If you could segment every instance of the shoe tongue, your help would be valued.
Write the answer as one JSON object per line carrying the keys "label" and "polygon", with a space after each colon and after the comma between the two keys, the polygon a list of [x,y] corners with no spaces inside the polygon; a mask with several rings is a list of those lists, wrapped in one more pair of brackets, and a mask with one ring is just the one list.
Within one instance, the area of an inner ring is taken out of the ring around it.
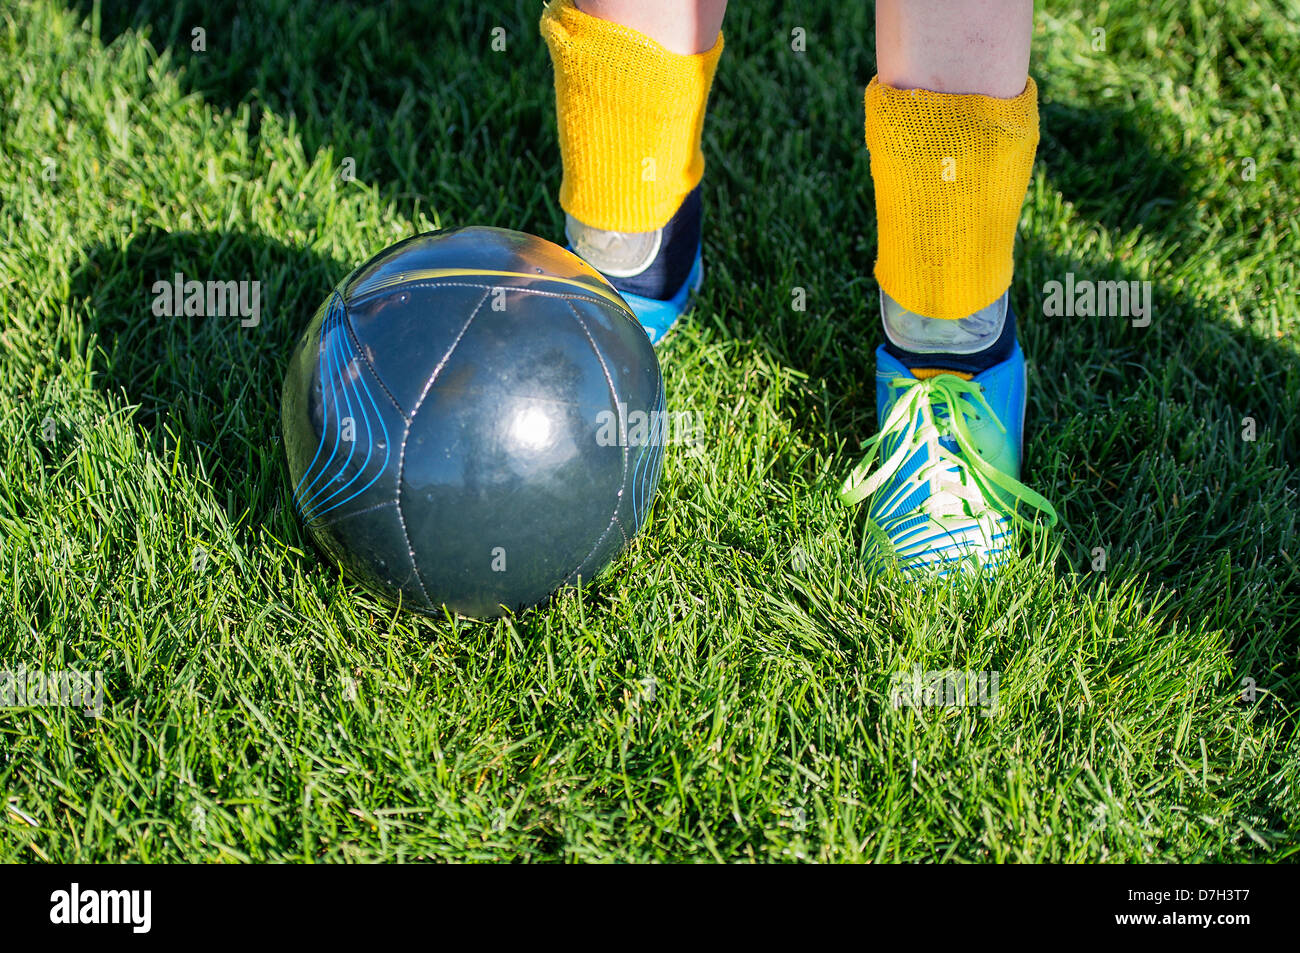
{"label": "shoe tongue", "polygon": [[945,368],[910,368],[909,370],[912,375],[918,379],[923,380],[933,378],[943,374],[949,374],[964,380],[968,381],[972,379],[973,375],[969,373]]}
{"label": "shoe tongue", "polygon": [[936,424],[942,427],[947,427],[949,432],[939,437],[937,441],[940,447],[949,453],[954,455],[958,454],[958,446],[955,439],[951,434],[951,416],[946,405],[932,404],[930,409]]}

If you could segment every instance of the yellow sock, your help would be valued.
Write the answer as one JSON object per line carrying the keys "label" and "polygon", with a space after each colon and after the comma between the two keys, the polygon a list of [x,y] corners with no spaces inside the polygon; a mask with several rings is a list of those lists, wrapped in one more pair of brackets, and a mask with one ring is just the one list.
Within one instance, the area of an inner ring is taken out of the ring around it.
{"label": "yellow sock", "polygon": [[957,319],[966,317],[995,301],[1011,284],[1015,232],[1031,173],[1039,132],[1036,84],[1030,78],[1022,95],[1008,100],[973,94],[949,94],[886,87],[873,77],[865,93],[866,135],[875,190],[880,247],[874,273],[881,287],[907,310],[930,318]]}
{"label": "yellow sock", "polygon": [[705,165],[700,145],[708,95],[723,43],[721,35],[712,50],[696,55],[677,55],[638,31],[581,12],[568,0],[552,0],[544,10],[539,27],[550,49],[554,68],[559,139],[564,172],[559,201],[566,212],[592,228],[629,232],[653,231],[665,225],[702,177]]}

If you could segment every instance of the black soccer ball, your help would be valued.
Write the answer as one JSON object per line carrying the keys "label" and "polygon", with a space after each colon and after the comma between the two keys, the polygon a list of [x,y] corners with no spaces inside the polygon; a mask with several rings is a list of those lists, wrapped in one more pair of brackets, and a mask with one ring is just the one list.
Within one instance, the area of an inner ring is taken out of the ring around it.
{"label": "black soccer ball", "polygon": [[296,508],[318,546],[367,588],[406,607],[434,615],[445,608],[473,617],[490,617],[536,604],[563,586],[589,582],[627,545],[649,513],[659,481],[663,454],[664,384],[656,356],[638,321],[606,279],[575,255],[534,235],[475,226],[415,236],[383,251],[347,277],[321,306],[295,348],[282,393],[282,428]]}

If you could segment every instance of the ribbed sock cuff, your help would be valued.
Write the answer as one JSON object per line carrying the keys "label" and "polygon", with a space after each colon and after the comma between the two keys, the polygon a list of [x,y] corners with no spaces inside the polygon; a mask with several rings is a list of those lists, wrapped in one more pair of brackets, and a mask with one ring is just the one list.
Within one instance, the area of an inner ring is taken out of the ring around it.
{"label": "ribbed sock cuff", "polygon": [[882,288],[909,311],[932,318],[960,319],[990,304],[1010,286],[1015,232],[1030,177],[1039,133],[1036,84],[1030,78],[1022,95],[1008,100],[973,94],[948,94],[883,86],[873,77],[865,93],[865,129],[875,190],[879,245],[875,274]]}
{"label": "ribbed sock cuff", "polygon": [[554,68],[558,130],[564,173],[559,202],[565,211],[590,227],[625,232],[653,231],[665,225],[702,178],[705,165],[700,144],[709,91],[723,45],[722,36],[710,51],[694,55],[675,54],[645,35],[621,25],[582,13],[568,0],[553,0],[544,10],[539,26],[550,50]]}

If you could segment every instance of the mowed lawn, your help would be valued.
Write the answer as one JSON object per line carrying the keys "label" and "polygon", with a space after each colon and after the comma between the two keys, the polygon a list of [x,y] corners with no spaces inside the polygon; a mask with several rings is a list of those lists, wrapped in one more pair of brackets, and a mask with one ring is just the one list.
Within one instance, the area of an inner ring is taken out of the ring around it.
{"label": "mowed lawn", "polygon": [[[1039,3],[1032,70],[1040,82],[1043,136],[1023,216],[1013,296],[1030,365],[1026,481],[1057,504],[1062,524],[1032,540],[1002,579],[921,591],[891,575],[868,579],[858,558],[863,514],[839,506],[835,493],[874,427],[875,225],[860,94],[875,70],[871,4],[736,2],[706,133],[706,288],[695,316],[661,351],[670,410],[695,416],[703,446],[669,448],[660,496],[646,530],[599,585],[504,621],[432,620],[392,610],[339,577],[296,523],[278,433],[280,385],[294,339],[334,281],[382,247],[421,230],[482,223],[562,236],[550,63],[535,27],[540,3],[86,2],[17,0],[0,11],[0,671],[103,673],[103,717],[44,704],[0,708],[0,861],[107,861],[1283,861],[1300,850],[1300,499],[1300,162],[1300,10],[1293,1]],[[151,286],[180,273],[188,279],[261,282],[261,318],[156,316]],[[1153,319],[1044,316],[1044,285],[1075,279],[1152,282]],[[900,674],[996,673],[996,705],[893,707]]]}

